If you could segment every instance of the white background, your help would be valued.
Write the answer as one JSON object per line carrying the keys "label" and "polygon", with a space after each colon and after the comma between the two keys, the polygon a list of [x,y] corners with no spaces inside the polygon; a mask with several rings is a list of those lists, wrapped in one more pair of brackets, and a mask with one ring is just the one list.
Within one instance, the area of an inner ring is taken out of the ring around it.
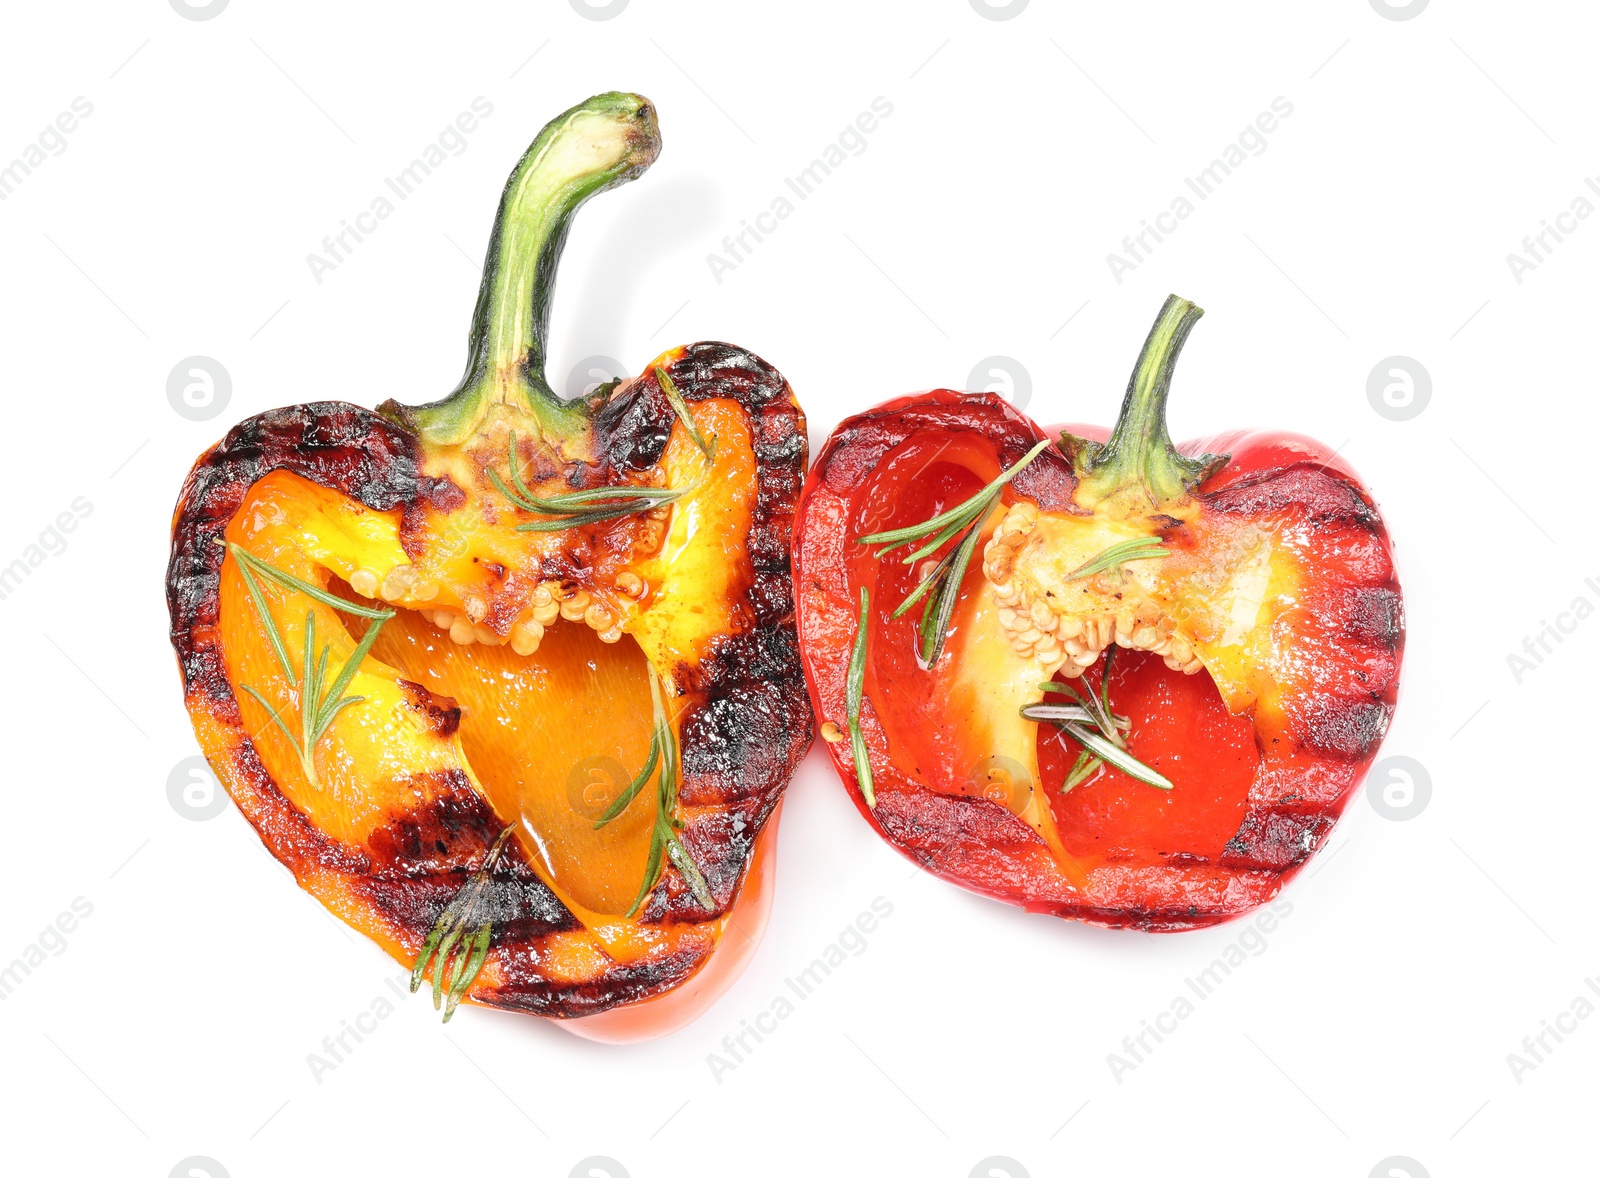
{"label": "white background", "polygon": [[[1505,259],[1599,174],[1591,5],[1435,2],[1413,20],[1386,20],[1365,0],[1309,4],[1047,3],[992,21],[963,0],[776,5],[634,1],[612,20],[584,19],[564,0],[426,6],[235,0],[213,20],[185,20],[166,2],[8,5],[0,57],[0,162],[19,152],[79,95],[94,111],[0,206],[6,435],[2,565],[81,496],[93,512],[6,600],[7,898],[0,920],[0,964],[22,954],[77,896],[94,910],[0,1005],[6,1173],[163,1175],[196,1154],[195,1173],[247,1176],[495,1172],[563,1178],[592,1155],[599,1174],[915,1174],[1079,1174],[1352,1175],[1400,1154],[1405,1175],[1569,1174],[1591,1167],[1600,1019],[1591,1017],[1518,1083],[1506,1059],[1600,974],[1593,906],[1593,659],[1600,621],[1587,620],[1519,684],[1506,658],[1581,595],[1600,605],[1600,557],[1593,542],[1594,270],[1600,218],[1586,221],[1518,284]],[[694,1026],[644,1047],[602,1048],[534,1019],[467,1008],[445,1029],[423,998],[409,999],[319,1084],[306,1056],[387,990],[396,966],[298,891],[233,808],[196,822],[168,803],[168,773],[195,750],[166,633],[163,581],[172,503],[192,459],[238,419],[315,398],[431,400],[455,383],[490,221],[505,173],[545,120],[595,91],[635,88],[659,104],[666,149],[651,174],[580,213],[562,271],[552,339],[552,382],[593,353],[639,368],[668,345],[705,338],[735,340],[778,365],[804,401],[814,450],[844,414],[907,390],[965,385],[981,357],[1012,356],[1028,372],[1037,419],[1110,422],[1145,330],[1169,290],[1207,307],[1177,374],[1173,429],[1180,438],[1238,427],[1291,428],[1340,447],[1378,496],[1398,547],[1410,626],[1401,701],[1385,751],[1425,765],[1433,796],[1418,818],[1390,822],[1359,795],[1320,856],[1285,893],[1293,912],[1194,1015],[1119,1083],[1106,1059],[1245,930],[1238,926],[1166,937],[1087,929],[983,901],[917,872],[869,831],[816,751],[793,780],[783,818],[776,910],[745,977]],[[454,157],[320,285],[305,261],[478,95],[495,108]],[[1280,95],[1294,113],[1148,260],[1117,283],[1105,259]],[[719,1084],[706,1060],[879,895],[894,905],[867,945]],[[894,105],[868,143],[720,284],[706,260],[879,95]],[[234,387],[221,416],[195,423],[167,403],[168,371],[195,353],[220,360]],[[1368,372],[1397,353],[1431,373],[1432,401],[1411,421],[1389,421],[1368,403]]]}

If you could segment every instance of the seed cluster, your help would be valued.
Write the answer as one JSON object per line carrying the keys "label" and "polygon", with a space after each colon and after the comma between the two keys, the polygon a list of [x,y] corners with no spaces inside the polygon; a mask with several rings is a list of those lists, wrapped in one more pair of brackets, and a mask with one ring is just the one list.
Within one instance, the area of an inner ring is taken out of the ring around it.
{"label": "seed cluster", "polygon": [[[586,624],[606,643],[616,643],[623,635],[623,619],[619,610],[574,580],[546,580],[537,585],[528,602],[504,634],[485,624],[490,611],[490,600],[479,592],[462,590],[459,607],[429,607],[440,595],[439,583],[424,578],[414,565],[400,564],[385,571],[360,567],[349,576],[348,584],[361,597],[420,607],[420,613],[458,644],[508,645],[521,657],[536,653],[548,628],[559,619]],[[638,556],[659,553],[666,539],[673,507],[663,504],[630,514],[632,551]],[[624,568],[613,580],[617,596],[611,600],[643,601],[649,588],[640,574]],[[657,470],[652,477],[658,485],[665,477]]]}
{"label": "seed cluster", "polygon": [[1052,674],[1058,669],[1069,678],[1079,677],[1111,644],[1160,654],[1168,667],[1192,675],[1203,668],[1188,639],[1176,632],[1176,623],[1158,603],[1148,600],[1122,600],[1115,609],[1085,614],[1065,607],[1069,594],[1063,585],[1051,600],[1042,589],[1014,576],[1017,555],[1033,537],[1038,519],[1037,505],[1023,500],[1011,506],[984,548],[983,568],[986,579],[993,585],[1001,624],[1018,655],[1035,660]]}
{"label": "seed cluster", "polygon": [[[484,596],[469,592],[463,595],[460,609],[424,608],[420,612],[457,644],[509,645],[517,655],[527,656],[537,652],[547,628],[559,619],[583,623],[595,631],[602,642],[615,643],[623,636],[622,620],[618,613],[588,590],[572,581],[551,580],[540,583],[533,591],[529,604],[504,635],[485,625],[490,605]],[[349,584],[360,596],[394,602],[406,597],[424,604],[437,598],[438,584],[419,579],[413,566],[401,565],[382,575],[371,569],[359,569],[350,576]],[[638,574],[625,570],[616,575],[615,587],[622,596],[639,601],[648,587]]]}

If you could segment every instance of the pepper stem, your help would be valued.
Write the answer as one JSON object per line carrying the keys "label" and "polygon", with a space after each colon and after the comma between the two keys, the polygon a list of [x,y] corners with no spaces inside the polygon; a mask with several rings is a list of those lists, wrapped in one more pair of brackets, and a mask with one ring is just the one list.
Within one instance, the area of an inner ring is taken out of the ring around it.
{"label": "pepper stem", "polygon": [[1170,294],[1148,335],[1128,385],[1117,424],[1110,438],[1102,444],[1064,433],[1061,445],[1072,459],[1079,482],[1079,502],[1101,502],[1113,496],[1139,497],[1156,507],[1179,501],[1228,460],[1226,455],[1183,456],[1171,442],[1165,415],[1175,363],[1192,327],[1205,312],[1189,301]]}
{"label": "pepper stem", "polygon": [[471,435],[498,404],[531,415],[540,433],[555,439],[572,436],[587,425],[590,410],[584,402],[566,402],[551,389],[544,372],[550,311],[557,267],[574,212],[590,197],[636,178],[656,160],[662,145],[654,105],[638,94],[609,92],[575,106],[546,125],[513,170],[504,189],[491,239],[471,329],[467,369],[458,388],[441,401],[401,411],[424,438],[438,444],[457,444]]}

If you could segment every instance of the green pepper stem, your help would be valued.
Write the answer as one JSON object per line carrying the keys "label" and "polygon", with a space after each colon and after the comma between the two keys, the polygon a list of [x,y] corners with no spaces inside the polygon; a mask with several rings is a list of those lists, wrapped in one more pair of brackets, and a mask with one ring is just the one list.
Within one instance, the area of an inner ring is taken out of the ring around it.
{"label": "green pepper stem", "polygon": [[423,437],[438,444],[457,444],[472,434],[496,404],[530,413],[542,434],[559,439],[573,435],[588,423],[589,409],[583,402],[566,402],[551,389],[544,371],[550,310],[557,268],[574,212],[590,197],[636,178],[655,161],[662,145],[654,105],[638,94],[609,92],[575,106],[546,125],[513,170],[506,184],[490,241],[469,340],[469,361],[460,386],[443,400],[405,411]]}
{"label": "green pepper stem", "polygon": [[1080,478],[1079,499],[1099,502],[1118,494],[1142,494],[1154,507],[1179,501],[1226,461],[1226,456],[1206,455],[1191,458],[1180,453],[1171,442],[1167,422],[1167,405],[1175,363],[1193,326],[1205,312],[1190,301],[1169,294],[1148,335],[1128,385],[1117,424],[1109,439],[1101,445],[1067,435],[1063,440]]}

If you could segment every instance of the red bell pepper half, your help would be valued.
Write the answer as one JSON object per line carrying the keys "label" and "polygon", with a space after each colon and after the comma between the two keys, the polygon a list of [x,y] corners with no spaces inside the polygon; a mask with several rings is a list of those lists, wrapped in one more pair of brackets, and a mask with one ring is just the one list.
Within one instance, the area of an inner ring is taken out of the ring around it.
{"label": "red bell pepper half", "polygon": [[807,477],[796,525],[795,579],[801,652],[813,701],[837,768],[864,814],[890,843],[937,876],[1027,909],[1112,926],[1175,931],[1229,920],[1271,899],[1324,842],[1376,753],[1394,709],[1404,636],[1402,601],[1386,527],[1355,472],[1330,449],[1296,434],[1239,432],[1177,447],[1169,441],[1165,410],[1175,359],[1201,309],[1174,296],[1164,306],[1139,357],[1115,430],[1045,431],[994,395],[938,391],[889,401],[838,426]]}

